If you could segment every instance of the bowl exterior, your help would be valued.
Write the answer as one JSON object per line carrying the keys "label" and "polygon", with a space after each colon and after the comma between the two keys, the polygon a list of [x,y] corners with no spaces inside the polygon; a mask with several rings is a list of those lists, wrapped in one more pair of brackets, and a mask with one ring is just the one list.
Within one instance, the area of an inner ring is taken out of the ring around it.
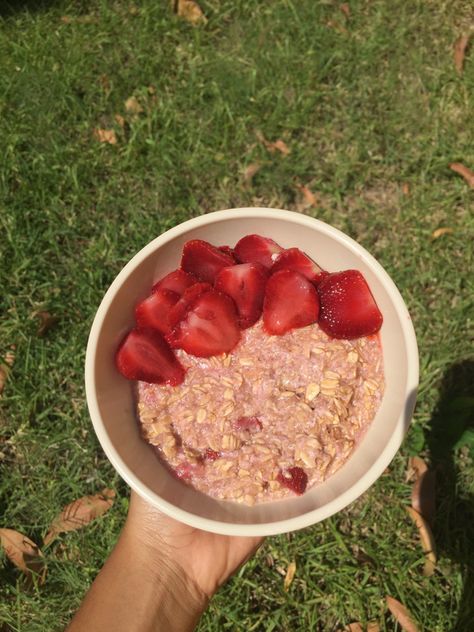
{"label": "bowl exterior", "polygon": [[[137,253],[118,275],[103,298],[92,325],[87,348],[85,372],[87,402],[96,434],[108,458],[125,481],[145,499],[172,517],[198,528],[227,535],[270,535],[303,528],[326,518],[344,508],[370,487],[386,468],[399,448],[412,417],[418,383],[418,353],[415,334],[408,311],[396,286],[379,263],[360,245],[342,232],[316,219],[288,211],[262,208],[243,208],[214,212],[185,222],[160,235]],[[133,326],[134,304],[148,294],[154,281],[178,266],[182,245],[190,239],[203,239],[219,245],[234,245],[243,235],[259,233],[272,238],[284,247],[298,246],[329,271],[356,267],[363,273],[384,316],[381,334],[386,382],[386,390],[378,413],[360,444],[343,467],[321,485],[312,488],[300,497],[248,507],[240,504],[215,500],[176,480],[157,458],[152,448],[141,439],[135,416],[133,385],[118,374],[114,366],[115,351],[125,332]]]}

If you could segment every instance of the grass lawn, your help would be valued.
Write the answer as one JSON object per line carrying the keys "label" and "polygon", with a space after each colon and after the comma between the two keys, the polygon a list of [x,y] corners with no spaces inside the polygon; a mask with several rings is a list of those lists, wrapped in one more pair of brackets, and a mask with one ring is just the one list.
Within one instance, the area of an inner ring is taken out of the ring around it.
{"label": "grass lawn", "polygon": [[[452,50],[456,37],[469,30],[473,4],[468,0],[352,0],[348,18],[334,0],[201,0],[208,24],[195,28],[173,14],[167,0],[59,0],[22,2],[0,0],[0,302],[0,356],[16,344],[16,360],[2,395],[0,414],[0,527],[15,528],[40,543],[53,517],[69,501],[107,486],[117,489],[117,499],[111,511],[82,530],[64,535],[44,550],[49,569],[45,585],[28,590],[19,573],[0,552],[0,632],[38,632],[62,630],[117,538],[127,510],[128,491],[102,453],[92,429],[85,403],[83,368],[88,331],[104,291],[127,260],[153,237],[187,218],[222,208],[253,205],[302,210],[300,184],[314,192],[318,203],[303,210],[349,233],[379,259],[400,288],[414,319],[421,354],[421,384],[414,422],[401,450],[384,476],[360,499],[340,514],[302,532],[268,539],[261,551],[216,595],[200,625],[199,631],[336,631],[352,621],[377,620],[383,631],[400,629],[385,609],[385,594],[406,604],[423,631],[471,632],[474,613],[474,431],[463,431],[472,416],[474,374],[473,337],[473,197],[467,183],[448,168],[452,161],[474,168],[474,53],[472,41],[462,76],[455,72]],[[440,559],[434,576],[422,577],[423,556],[417,533],[404,508],[410,502],[411,484],[406,482],[407,457],[419,453],[437,468],[438,488],[435,533]],[[38,336],[37,310],[46,310],[60,319],[44,337]],[[292,153],[268,152],[258,134],[272,141],[282,138]],[[296,577],[286,593],[282,575],[291,561],[297,562]],[[96,130],[115,130],[116,144],[99,142]],[[249,183],[244,176],[248,165],[261,167]],[[442,226],[452,230],[434,240],[432,232]],[[128,98],[135,97],[131,113],[124,106]]]}

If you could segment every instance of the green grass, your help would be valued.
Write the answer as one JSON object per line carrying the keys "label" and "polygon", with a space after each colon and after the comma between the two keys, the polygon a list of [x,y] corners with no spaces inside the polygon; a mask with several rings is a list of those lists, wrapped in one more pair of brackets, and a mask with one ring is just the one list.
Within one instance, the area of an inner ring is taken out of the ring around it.
{"label": "green grass", "polygon": [[[398,629],[383,607],[386,593],[408,606],[423,630],[470,632],[474,613],[474,489],[472,435],[463,430],[470,420],[474,379],[472,348],[474,218],[471,193],[463,180],[448,169],[449,162],[460,161],[474,169],[472,106],[474,58],[471,44],[462,77],[456,74],[452,60],[452,42],[469,27],[470,1],[353,0],[348,21],[333,0],[202,0],[209,22],[197,29],[173,16],[166,1],[144,0],[136,4],[99,0],[14,3],[0,3],[0,97],[1,355],[16,344],[16,361],[0,403],[0,526],[18,529],[39,542],[57,511],[72,499],[112,485],[119,495],[111,512],[82,531],[68,534],[47,549],[48,577],[43,587],[27,591],[17,571],[5,559],[1,566],[0,630],[28,632],[63,629],[119,534],[127,508],[127,490],[99,449],[86,410],[82,376],[86,341],[92,318],[106,288],[126,261],[154,236],[187,218],[218,209],[250,205],[298,209],[298,183],[307,184],[320,200],[319,207],[305,211],[351,234],[381,261],[400,289],[413,316],[421,354],[421,384],[414,422],[402,449],[387,472],[362,498],[338,515],[301,532],[269,539],[263,548],[213,600],[199,630],[334,631],[352,621],[377,619],[384,630]],[[423,453],[438,469],[439,488],[435,534],[441,555],[436,574],[428,579],[421,576],[422,556],[415,529],[404,510],[411,494],[405,475],[408,454]],[[34,311],[44,308],[61,319],[44,337],[38,337]],[[268,153],[257,140],[257,130],[271,140],[282,138],[292,150],[288,157]],[[93,128],[115,128],[117,145],[99,144],[93,137]],[[293,559],[297,564],[296,578],[286,594],[280,572]],[[134,94],[145,110],[134,119],[125,112],[124,101]],[[249,186],[243,179],[244,168],[255,161],[263,165]],[[442,225],[454,231],[433,242],[431,232]],[[116,113],[127,118],[124,130],[114,120]]]}

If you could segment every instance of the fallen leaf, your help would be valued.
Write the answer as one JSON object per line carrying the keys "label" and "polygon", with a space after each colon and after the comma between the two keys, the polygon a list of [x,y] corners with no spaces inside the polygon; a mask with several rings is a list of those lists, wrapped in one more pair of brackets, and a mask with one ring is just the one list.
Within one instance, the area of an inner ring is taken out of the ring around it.
{"label": "fallen leaf", "polygon": [[121,129],[124,129],[126,123],[124,117],[119,114],[115,114],[114,117],[114,119]]}
{"label": "fallen leaf", "polygon": [[94,135],[99,142],[114,145],[117,143],[117,140],[115,132],[113,129],[108,129],[94,128]]}
{"label": "fallen leaf", "polygon": [[435,240],[444,235],[453,233],[453,229],[448,227],[441,227],[433,231],[431,236],[433,240]]}
{"label": "fallen leaf", "polygon": [[175,7],[175,11],[179,17],[181,17],[193,25],[205,24],[208,21],[198,3],[193,0],[177,0],[174,5]]}
{"label": "fallen leaf", "polygon": [[423,573],[426,576],[431,576],[434,572],[437,559],[436,552],[436,546],[430,526],[423,516],[411,507],[406,507],[407,511],[419,530],[421,544],[426,557]]}
{"label": "fallen leaf", "polygon": [[284,580],[284,589],[286,593],[288,591],[290,586],[293,581],[296,571],[296,564],[293,560],[288,566]]}
{"label": "fallen leaf", "polygon": [[436,504],[435,499],[435,474],[432,470],[428,470],[421,475],[415,482],[412,489],[411,502],[413,508],[427,521],[429,525],[432,525],[434,520]]}
{"label": "fallen leaf", "polygon": [[454,62],[457,73],[460,75],[463,73],[464,62],[466,50],[469,42],[470,36],[468,35],[462,35],[455,41],[454,48]]}
{"label": "fallen leaf", "polygon": [[348,18],[350,17],[350,7],[348,3],[342,3],[339,8],[343,12],[347,19]]}
{"label": "fallen leaf", "polygon": [[471,170],[460,163],[451,163],[449,166],[451,170],[452,170],[462,176],[466,181],[468,185],[472,188],[474,188],[474,174]]}
{"label": "fallen leaf", "polygon": [[315,195],[307,186],[303,185],[297,185],[298,190],[302,193],[303,201],[298,206],[298,210],[304,210],[311,207],[318,207],[318,201]]}
{"label": "fallen leaf", "polygon": [[377,622],[370,622],[365,626],[359,622],[354,622],[345,627],[345,632],[380,632],[380,628]]}
{"label": "fallen leaf", "polygon": [[256,134],[258,140],[264,145],[266,149],[272,153],[276,151],[280,152],[284,155],[287,155],[291,153],[291,151],[283,140],[279,139],[274,142],[268,141],[260,131],[257,131]]}
{"label": "fallen leaf", "polygon": [[139,102],[136,97],[132,96],[126,100],[124,104],[125,106],[125,110],[129,113],[135,115],[137,115],[143,112],[143,108]]}
{"label": "fallen leaf", "polygon": [[79,529],[85,526],[93,520],[108,511],[112,505],[116,493],[110,489],[105,489],[100,493],[83,497],[67,505],[58,516],[54,519],[44,540],[44,544],[48,545],[59,533],[71,531]]}
{"label": "fallen leaf", "polygon": [[30,577],[34,574],[38,576],[40,583],[44,582],[46,574],[46,568],[42,552],[36,544],[26,536],[14,530],[5,528],[0,528],[0,542],[4,550],[6,555],[14,565]]}
{"label": "fallen leaf", "polygon": [[269,553],[268,555],[267,553],[265,560],[266,558],[266,563],[269,568],[273,567],[274,565],[274,561],[273,556]]}
{"label": "fallen leaf", "polygon": [[260,171],[261,167],[262,166],[258,163],[252,163],[246,167],[243,173],[243,178],[246,183],[250,183],[258,171]]}
{"label": "fallen leaf", "polygon": [[394,598],[390,596],[386,596],[386,602],[387,606],[392,614],[405,632],[419,632],[418,626],[416,625],[406,607],[402,605],[399,601]]}
{"label": "fallen leaf", "polygon": [[428,470],[428,467],[426,463],[421,457],[417,456],[409,457],[408,463],[408,467],[406,477],[406,482],[417,480],[422,474]]}
{"label": "fallen leaf", "polygon": [[38,327],[37,334],[40,337],[42,337],[58,322],[59,318],[50,314],[48,311],[39,311],[34,314],[35,317],[39,318],[40,322]]}
{"label": "fallen leaf", "polygon": [[3,364],[0,364],[0,397],[2,393],[3,392],[8,375],[9,371],[9,367]]}
{"label": "fallen leaf", "polygon": [[343,34],[347,34],[348,33],[347,29],[336,21],[330,20],[326,23],[326,26]]}
{"label": "fallen leaf", "polygon": [[409,196],[410,194],[410,185],[407,183],[403,183],[402,186],[402,192],[404,196]]}

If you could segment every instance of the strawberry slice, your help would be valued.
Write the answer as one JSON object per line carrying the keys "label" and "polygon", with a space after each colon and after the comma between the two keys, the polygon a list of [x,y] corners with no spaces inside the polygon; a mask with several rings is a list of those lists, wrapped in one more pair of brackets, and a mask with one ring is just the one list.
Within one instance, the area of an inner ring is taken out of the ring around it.
{"label": "strawberry slice", "polygon": [[267,271],[261,264],[255,263],[245,263],[236,265],[222,269],[217,275],[215,283],[215,288],[231,297],[235,303],[237,308],[239,319],[239,325],[241,329],[247,328],[254,324],[261,316],[266,283],[267,281]]}
{"label": "strawberry slice", "polygon": [[280,471],[277,477],[277,481],[283,486],[286,487],[294,492],[298,495],[302,495],[306,489],[308,481],[308,477],[304,470],[300,467],[296,466],[290,468],[285,471]]}
{"label": "strawberry slice", "polygon": [[298,272],[312,282],[317,284],[321,280],[323,271],[318,265],[303,252],[297,248],[290,248],[282,252],[275,261],[271,269],[271,273],[277,272],[278,270],[285,269],[293,270]]}
{"label": "strawberry slice", "polygon": [[237,263],[237,261],[235,257],[235,254],[233,249],[227,245],[222,245],[224,246],[219,246],[217,249],[225,254],[231,256],[234,261],[234,263]]}
{"label": "strawberry slice", "polygon": [[152,330],[132,329],[123,340],[115,356],[116,365],[120,373],[129,380],[139,380],[151,383],[177,385],[183,382],[185,373],[184,369],[161,334]]}
{"label": "strawberry slice", "polygon": [[196,298],[208,290],[212,289],[211,285],[207,283],[196,283],[185,290],[182,296],[176,303],[169,313],[169,319],[170,328],[173,329],[185,316]]}
{"label": "strawberry slice", "polygon": [[271,239],[254,234],[246,236],[239,240],[234,249],[237,260],[243,263],[254,262],[259,263],[268,269],[271,268],[278,254],[283,250],[276,242]]}
{"label": "strawberry slice", "polygon": [[150,328],[158,331],[163,334],[169,333],[171,326],[169,321],[169,317],[171,310],[179,300],[179,295],[175,292],[164,288],[160,288],[136,306],[135,311],[135,317],[138,327],[142,329],[146,329]]}
{"label": "strawberry slice", "polygon": [[258,417],[254,416],[243,416],[234,422],[234,428],[238,431],[247,431],[253,434],[262,430],[262,423]]}
{"label": "strawberry slice", "polygon": [[315,288],[308,279],[298,272],[284,269],[277,272],[270,277],[266,286],[263,310],[263,321],[265,330],[270,334],[281,335],[292,329],[306,326],[318,321],[319,305],[318,295]]}
{"label": "strawberry slice", "polygon": [[178,269],[173,271],[154,284],[152,288],[152,292],[155,292],[159,289],[165,289],[170,290],[181,296],[187,288],[196,283],[197,279],[192,275],[180,269]]}
{"label": "strawberry slice", "polygon": [[181,262],[181,268],[186,272],[195,275],[199,280],[210,283],[213,283],[218,272],[223,268],[231,266],[235,263],[233,257],[223,252],[206,241],[200,240],[191,240],[184,244]]}
{"label": "strawberry slice", "polygon": [[352,339],[377,333],[381,327],[383,319],[366,281],[362,274],[356,270],[347,270],[341,272],[328,274],[321,282],[318,287],[321,309],[319,322],[321,329],[334,338]]}
{"label": "strawberry slice", "polygon": [[208,357],[231,351],[240,340],[240,331],[238,325],[237,313],[233,302],[229,297],[215,290],[211,289],[199,295],[192,301],[183,317],[167,337],[168,342],[175,348],[180,348],[188,353],[198,357]]}

